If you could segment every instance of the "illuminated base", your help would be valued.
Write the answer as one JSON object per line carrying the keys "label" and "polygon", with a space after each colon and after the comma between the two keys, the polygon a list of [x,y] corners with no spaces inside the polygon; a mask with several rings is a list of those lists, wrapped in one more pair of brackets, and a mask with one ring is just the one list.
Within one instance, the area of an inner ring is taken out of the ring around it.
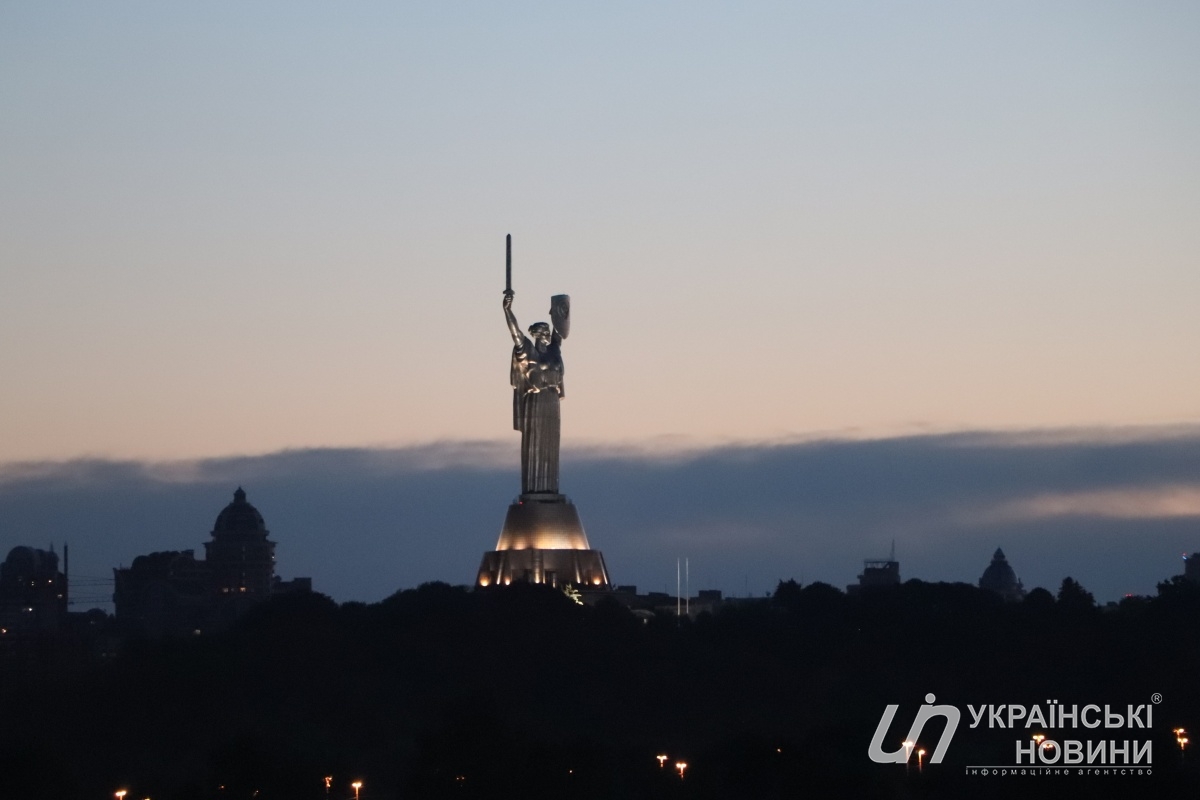
{"label": "illuminated base", "polygon": [[560,586],[570,584],[576,587],[606,588],[609,582],[602,554],[596,550],[555,550],[526,549],[518,550],[489,551],[484,554],[477,578],[477,586],[484,587],[502,585],[523,581]]}
{"label": "illuminated base", "polygon": [[581,521],[573,503],[563,494],[531,493],[521,495],[509,506],[504,525],[495,549],[499,551],[532,549],[551,550],[586,550],[590,549]]}
{"label": "illuminated base", "polygon": [[602,554],[598,550],[591,550],[576,508],[564,494],[522,494],[510,507],[495,550],[485,553],[476,582],[481,587],[503,585],[518,581],[558,585],[571,584],[578,587],[608,587],[609,581]]}

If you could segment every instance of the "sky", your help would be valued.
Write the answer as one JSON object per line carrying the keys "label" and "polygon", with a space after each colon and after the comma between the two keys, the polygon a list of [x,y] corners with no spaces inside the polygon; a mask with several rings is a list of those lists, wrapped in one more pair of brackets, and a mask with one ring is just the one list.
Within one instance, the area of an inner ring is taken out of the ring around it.
{"label": "sky", "polygon": [[[505,234],[514,235],[515,313],[523,325],[545,318],[550,294],[572,295],[562,480],[619,583],[624,573],[655,589],[680,555],[742,564],[709,578],[731,592],[790,576],[850,583],[860,561],[896,543],[905,576],[975,581],[1005,533],[1057,543],[1014,567],[1055,585],[1065,570],[1032,563],[1102,539],[1119,543],[1091,581],[1118,597],[1133,553],[1141,592],[1174,571],[1180,549],[1200,549],[1200,475],[1167,470],[1152,456],[1097,483],[1040,466],[1084,447],[1193,448],[1200,419],[1200,226],[1200,7],[1190,3],[366,3],[2,3],[0,12],[0,547],[67,538],[96,575],[147,550],[199,547],[238,482],[260,506],[286,558],[339,599],[378,599],[398,587],[388,577],[354,580],[320,556],[331,544],[306,518],[358,519],[333,490],[353,477],[374,488],[371,525],[336,531],[337,545],[354,554],[391,540],[398,579],[468,581],[516,488],[517,441],[510,428],[509,341],[500,311]],[[768,465],[782,451],[796,497],[820,483],[814,453],[849,453],[825,540],[807,527],[810,505],[776,506],[746,487],[727,496],[731,528],[646,500],[639,521],[623,517],[630,476],[648,471],[686,498],[693,465],[735,456]],[[990,506],[954,494],[885,496],[872,481],[871,449],[921,443],[951,462],[961,436],[994,443],[1028,470],[1018,498],[1002,476],[954,462],[996,490]],[[429,526],[447,506],[477,508],[437,548],[414,533],[389,540],[381,531]],[[947,532],[969,508],[995,528],[966,551]],[[657,570],[645,569],[631,542],[654,530]],[[329,504],[303,518],[292,478]],[[272,469],[303,454],[319,463],[312,475]],[[423,496],[407,486],[450,477],[459,482]],[[766,523],[763,502],[785,516]]]}

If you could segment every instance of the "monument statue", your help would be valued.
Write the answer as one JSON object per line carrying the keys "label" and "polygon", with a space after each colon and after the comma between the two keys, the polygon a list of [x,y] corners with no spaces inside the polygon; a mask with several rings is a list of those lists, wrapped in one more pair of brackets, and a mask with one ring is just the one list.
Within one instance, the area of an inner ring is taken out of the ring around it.
{"label": "monument statue", "polygon": [[503,307],[508,327],[514,343],[510,376],[514,392],[513,403],[513,428],[521,432],[522,493],[557,493],[559,486],[559,456],[561,421],[560,401],[564,396],[561,345],[569,328],[569,297],[563,294],[552,297],[550,314],[554,325],[539,321],[529,327],[529,337],[522,334],[511,308],[515,294],[510,286],[504,292]]}
{"label": "monument statue", "polygon": [[576,586],[605,587],[610,584],[601,553],[591,549],[575,506],[559,489],[559,462],[562,400],[564,396],[562,345],[569,332],[570,300],[566,294],[551,297],[550,322],[536,322],[528,328],[528,337],[522,332],[512,309],[515,294],[512,288],[512,252],[510,235],[506,244],[506,283],[502,306],[513,344],[510,379],[513,390],[513,428],[521,433],[521,493],[510,506],[495,550],[486,552],[476,580],[481,588],[523,580],[554,585],[569,583]]}

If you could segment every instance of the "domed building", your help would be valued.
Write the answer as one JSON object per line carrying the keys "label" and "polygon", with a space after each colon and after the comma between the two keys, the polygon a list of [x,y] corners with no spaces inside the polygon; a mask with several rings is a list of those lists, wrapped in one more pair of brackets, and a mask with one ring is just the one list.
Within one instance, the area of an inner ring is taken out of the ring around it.
{"label": "domed building", "polygon": [[149,635],[192,635],[225,628],[251,607],[275,594],[311,591],[311,578],[301,578],[283,581],[275,575],[275,542],[271,541],[263,516],[247,499],[246,492],[238,487],[231,502],[222,509],[214,522],[210,541],[205,543],[205,560],[196,560],[192,550],[157,552],[135,558],[131,566],[114,569],[116,618],[121,630]]}
{"label": "domed building", "polygon": [[1008,563],[1002,549],[998,548],[995,553],[991,562],[979,580],[979,587],[999,594],[1007,601],[1020,601],[1025,594],[1022,583],[1017,577],[1014,570]]}
{"label": "domed building", "polygon": [[245,491],[239,486],[234,494],[234,499],[218,515],[211,533],[212,541],[205,543],[206,557],[212,581],[213,590],[220,595],[238,594],[256,596],[267,596],[272,592],[274,581],[274,556],[275,542],[268,540],[268,531],[261,513],[247,501]]}

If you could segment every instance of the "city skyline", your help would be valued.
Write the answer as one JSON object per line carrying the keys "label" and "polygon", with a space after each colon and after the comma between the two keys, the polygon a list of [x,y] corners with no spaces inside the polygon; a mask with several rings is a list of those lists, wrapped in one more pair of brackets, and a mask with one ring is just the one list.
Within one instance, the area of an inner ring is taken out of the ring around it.
{"label": "city skyline", "polygon": [[[613,581],[660,589],[657,572],[627,569],[641,547],[668,573],[679,555],[723,567],[713,588],[769,590],[777,578],[850,583],[859,564],[897,542],[903,577],[975,581],[998,546],[1030,588],[1070,574],[1106,601],[1173,575],[1158,553],[1193,552],[1200,534],[1200,476],[1179,455],[1194,452],[1200,427],[1199,233],[1199,8],[1173,2],[1149,8],[1086,4],[728,7],[719,4],[561,8],[536,4],[337,8],[315,4],[184,7],[70,4],[0,8],[0,238],[4,283],[0,305],[0,544],[71,542],[74,563],[110,568],[152,549],[199,547],[211,504],[241,483],[258,498],[295,569],[340,600],[373,600],[426,579],[468,583],[477,553],[495,541],[517,460],[506,377],[510,345],[499,309],[505,234],[513,234],[515,310],[525,324],[545,317],[550,294],[571,294],[574,317],[563,411],[563,489],[579,500],[589,535],[609,560]],[[672,498],[634,521],[612,506],[632,474]],[[324,499],[331,530],[290,519],[288,476]],[[457,527],[425,542],[434,498],[462,506]],[[1120,557],[1087,556],[1081,575],[1060,564],[1094,536]],[[742,490],[725,494],[696,469],[706,464]],[[356,563],[382,564],[364,590]],[[357,508],[338,498],[353,483]]]}
{"label": "city skyline", "polygon": [[[692,589],[719,589],[732,596],[771,593],[780,580],[829,583],[843,590],[860,573],[863,560],[887,556],[894,540],[902,579],[976,583],[999,547],[1026,587],[1056,591],[1063,578],[1073,577],[1104,603],[1128,594],[1155,595],[1156,584],[1184,572],[1180,556],[1198,550],[1194,486],[1200,479],[1200,431],[1169,430],[1101,441],[1060,436],[958,434],[858,441],[825,441],[692,452],[665,459],[625,453],[565,450],[565,473],[593,546],[603,549],[613,583],[674,593],[676,558],[689,558]],[[232,488],[241,484],[262,513],[277,544],[277,573],[312,576],[314,589],[341,601],[373,602],[429,580],[468,585],[475,580],[479,551],[494,546],[507,505],[520,489],[516,466],[494,444],[459,444],[406,449],[326,449],[149,466],[135,462],[82,461],[6,470],[0,483],[0,526],[7,547],[69,542],[76,578],[106,578],[140,554],[169,550],[200,550]],[[98,601],[96,591],[75,592]]]}

